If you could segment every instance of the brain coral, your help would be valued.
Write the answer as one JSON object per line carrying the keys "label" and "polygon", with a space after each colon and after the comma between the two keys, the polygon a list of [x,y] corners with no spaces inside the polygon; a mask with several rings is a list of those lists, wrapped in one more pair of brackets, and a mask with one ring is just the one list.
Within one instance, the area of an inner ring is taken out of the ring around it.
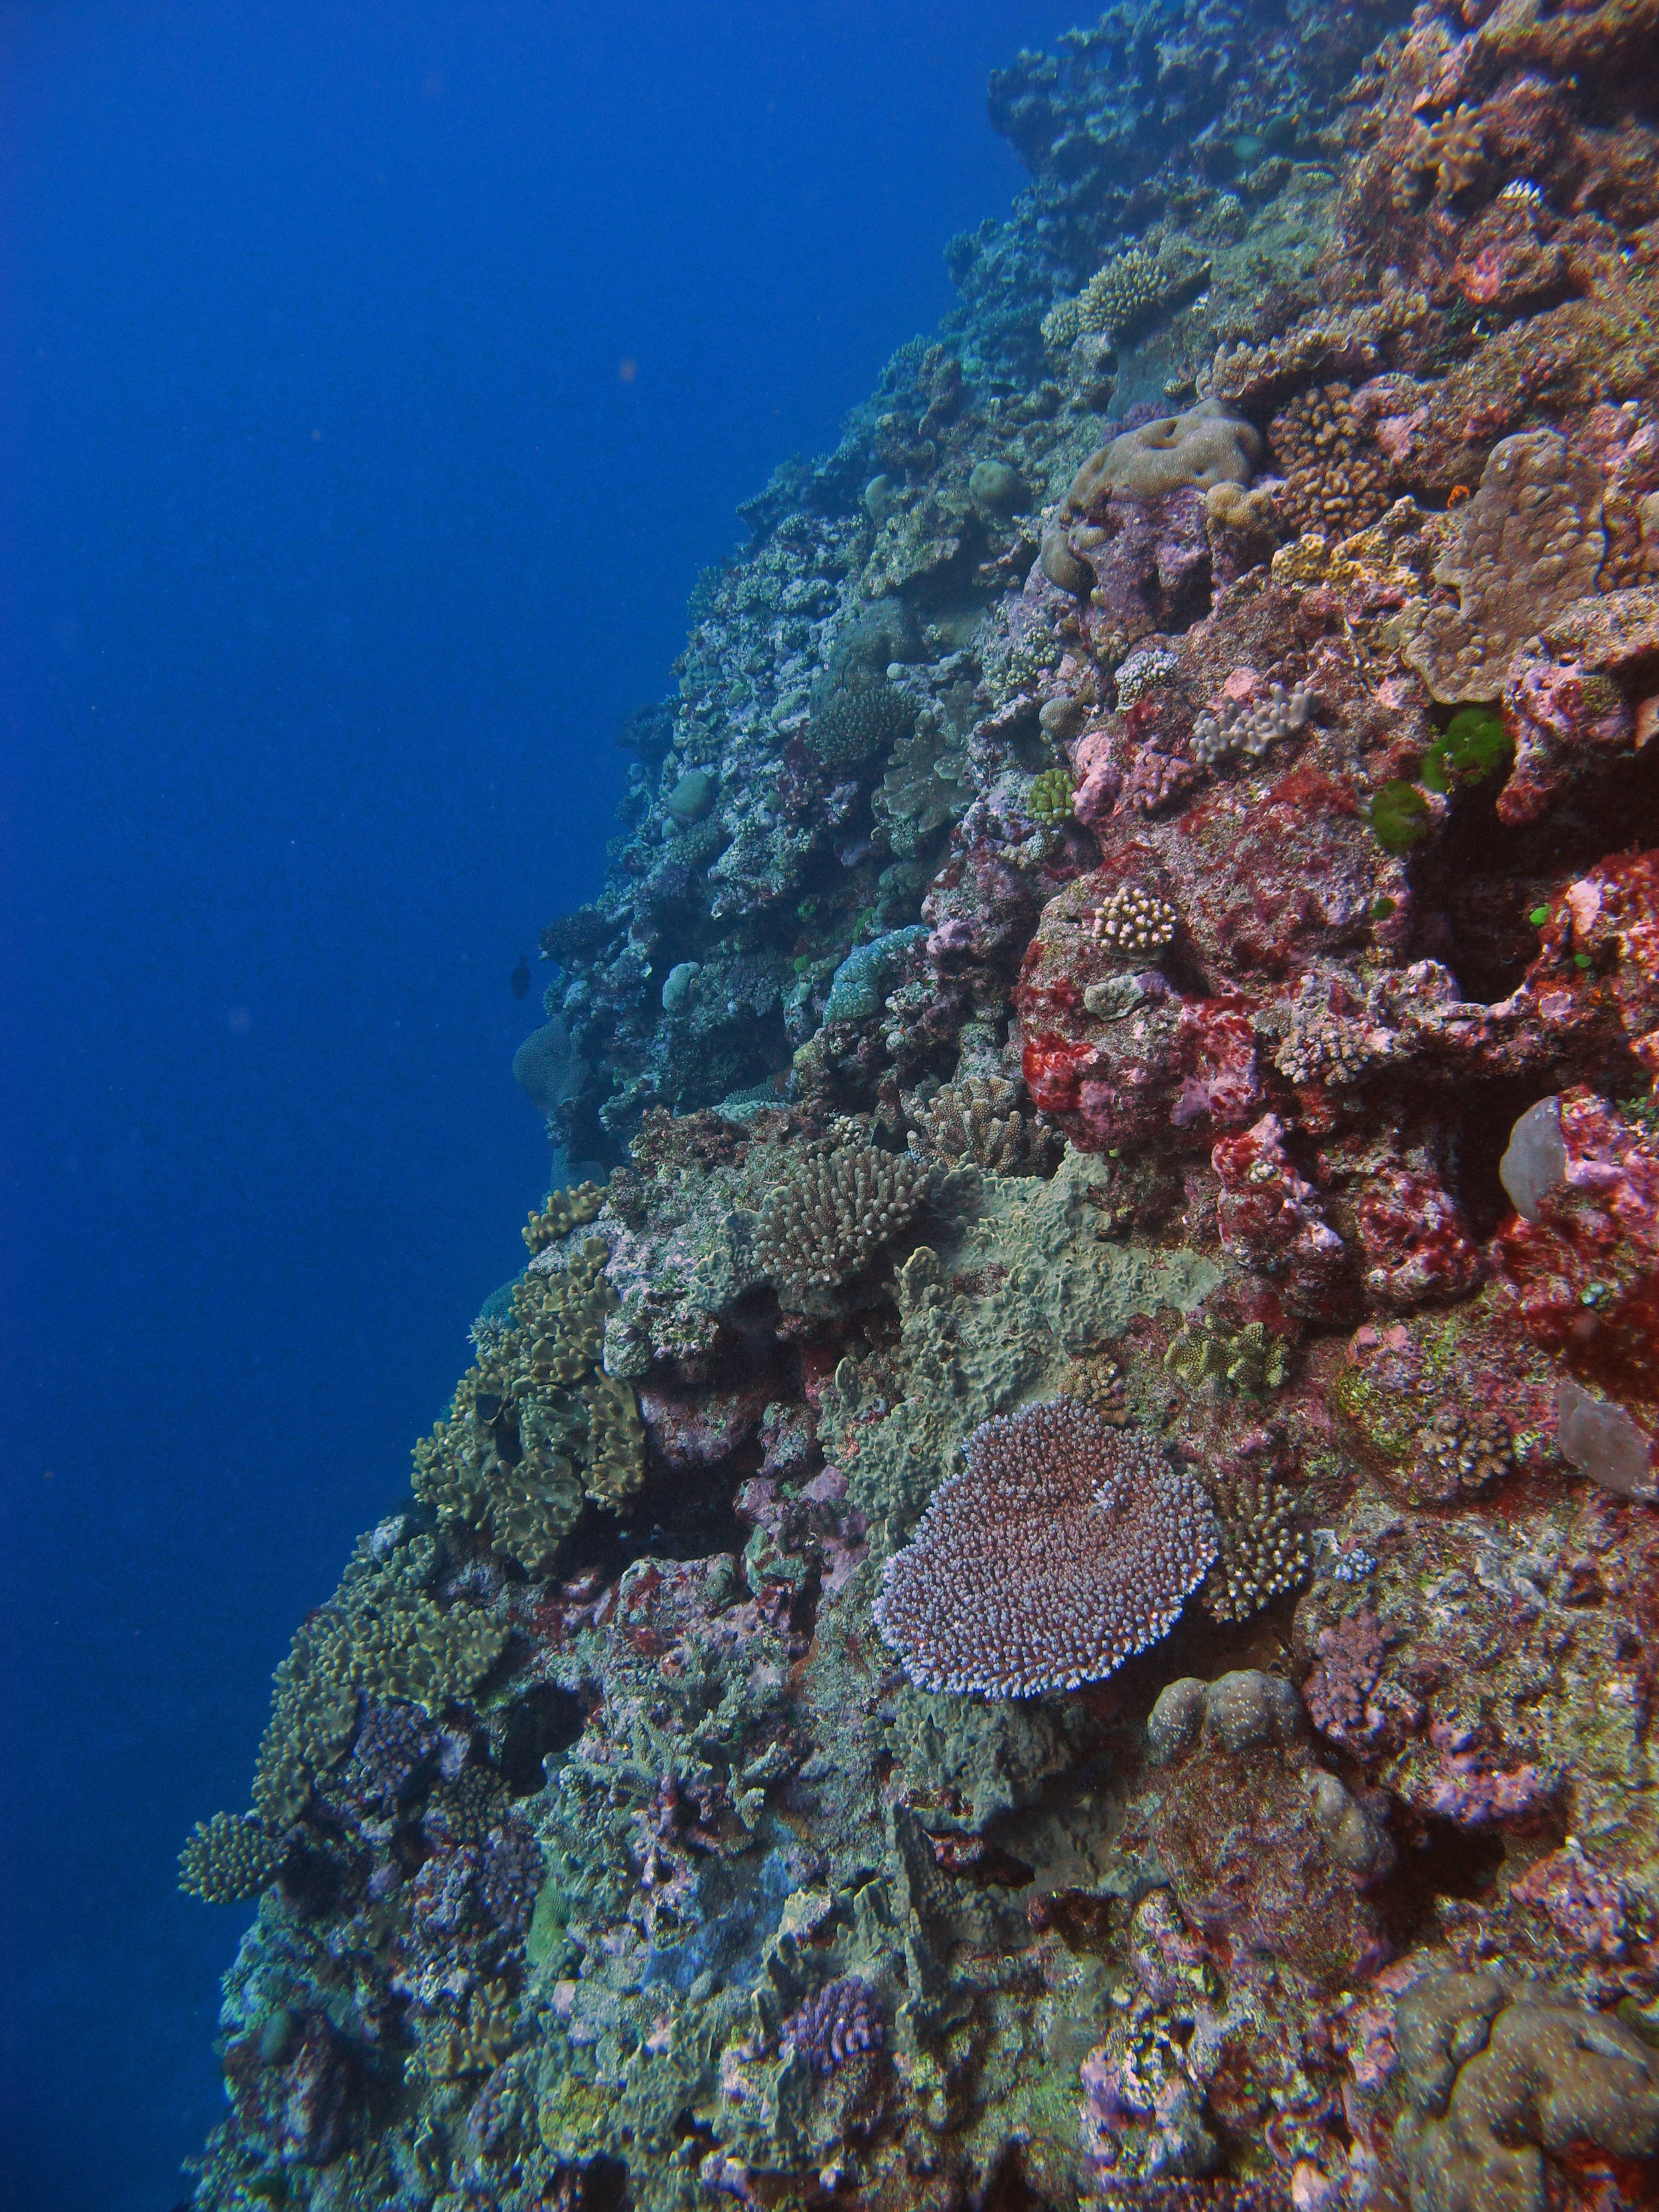
{"label": "brain coral", "polygon": [[1200,1485],[1146,1437],[1115,1430],[1094,1407],[1064,1398],[984,1422],[967,1441],[965,1469],[939,1486],[908,1547],[889,1559],[874,1614],[881,1633],[916,1685],[933,1690],[1024,1698],[1102,1679],[1167,1632],[1218,1553],[1216,1520]]}
{"label": "brain coral", "polygon": [[1494,700],[1502,694],[1509,664],[1517,647],[1570,603],[1592,592],[1605,550],[1599,472],[1553,431],[1540,430],[1505,438],[1493,448],[1476,493],[1461,513],[1460,526],[1433,571],[1437,581],[1457,587],[1461,605],[1429,605],[1403,651],[1437,699],[1443,702]]}

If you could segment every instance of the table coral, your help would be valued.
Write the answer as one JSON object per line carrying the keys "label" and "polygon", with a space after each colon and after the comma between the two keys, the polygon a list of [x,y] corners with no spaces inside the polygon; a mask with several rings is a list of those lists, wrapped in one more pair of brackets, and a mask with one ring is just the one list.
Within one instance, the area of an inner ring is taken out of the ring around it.
{"label": "table coral", "polygon": [[1200,1488],[1151,1445],[1109,1427],[1091,1408],[1064,1400],[983,1425],[968,1441],[966,1470],[942,1482],[908,1547],[886,1563],[876,1621],[913,1680],[932,1688],[1023,1696],[1101,1678],[1167,1632],[1216,1554],[1214,1520]]}

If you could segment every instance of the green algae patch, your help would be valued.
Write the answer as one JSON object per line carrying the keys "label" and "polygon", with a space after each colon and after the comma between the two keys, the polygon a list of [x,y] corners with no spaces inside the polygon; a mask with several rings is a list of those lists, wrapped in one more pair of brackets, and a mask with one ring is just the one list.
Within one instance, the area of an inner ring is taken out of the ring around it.
{"label": "green algae patch", "polygon": [[1223,1280],[1221,1269],[1204,1255],[1180,1248],[1158,1251],[1099,1240],[1089,1190],[1100,1174],[1098,1160],[1068,1149],[1054,1179],[981,1177],[959,1229],[936,1250],[921,1247],[898,1269],[896,1279],[902,1334],[896,1360],[902,1390],[866,1394],[855,1361],[843,1359],[823,1393],[820,1429],[856,1503],[873,1524],[887,1523],[890,1548],[902,1540],[935,1486],[954,1469],[959,1448],[981,1420],[1060,1394],[1071,1365],[1096,1345],[1119,1334],[1131,1320],[1169,1306],[1193,1313]]}

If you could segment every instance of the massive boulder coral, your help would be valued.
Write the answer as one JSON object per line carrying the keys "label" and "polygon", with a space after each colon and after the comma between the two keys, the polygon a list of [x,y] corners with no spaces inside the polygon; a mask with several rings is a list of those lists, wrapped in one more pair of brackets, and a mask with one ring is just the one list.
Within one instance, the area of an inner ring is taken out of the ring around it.
{"label": "massive boulder coral", "polygon": [[1600,473],[1554,432],[1537,431],[1504,439],[1493,448],[1476,493],[1460,513],[1452,542],[1434,568],[1435,580],[1458,589],[1458,605],[1429,605],[1403,651],[1438,701],[1493,700],[1502,694],[1511,656],[1521,643],[1560,611],[1593,589],[1605,550]]}
{"label": "massive boulder coral", "polygon": [[1547,1984],[1516,1984],[1498,1972],[1431,1974],[1414,1985],[1399,2003],[1397,2039],[1410,2100],[1394,2138],[1415,2205],[1433,2212],[1540,2212],[1551,2201],[1549,2178],[1586,2153],[1642,2158],[1659,2148],[1659,2065],[1650,2047],[1621,2021],[1589,2010]]}

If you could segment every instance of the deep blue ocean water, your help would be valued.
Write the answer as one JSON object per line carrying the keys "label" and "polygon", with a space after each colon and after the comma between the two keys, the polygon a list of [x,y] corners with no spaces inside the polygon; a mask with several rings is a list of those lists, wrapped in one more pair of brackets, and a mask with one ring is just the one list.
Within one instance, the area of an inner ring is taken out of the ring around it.
{"label": "deep blue ocean water", "polygon": [[313,3],[80,5],[0,5],[0,714],[4,716],[3,1528],[3,2212],[166,2212],[183,2193],[177,2166],[217,2116],[216,1985],[252,1908],[211,1911],[176,1894],[173,1861],[193,1820],[245,1803],[272,1668],[366,1528],[405,1490],[410,1442],[443,1408],[479,1301],[523,1260],[518,1225],[547,1181],[541,1120],[509,1078],[513,1047],[541,1016],[507,981],[544,922],[597,890],[625,762],[612,740],[621,714],[667,690],[693,579],[744,537],[733,510],[792,449],[823,450],[890,351],[951,305],[943,241],[1006,205],[1020,173],[983,118],[988,69],[1066,27],[1073,10],[1028,0],[796,0],[789,7]]}

